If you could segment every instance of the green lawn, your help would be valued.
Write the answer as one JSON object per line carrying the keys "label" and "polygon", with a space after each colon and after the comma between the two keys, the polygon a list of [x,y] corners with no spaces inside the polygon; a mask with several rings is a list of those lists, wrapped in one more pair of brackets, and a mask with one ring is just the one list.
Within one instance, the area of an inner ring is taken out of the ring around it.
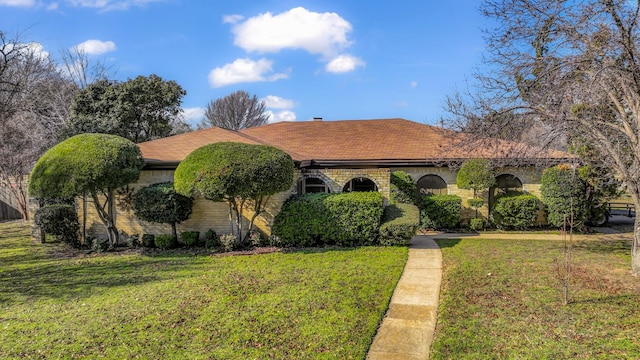
{"label": "green lawn", "polygon": [[33,244],[28,236],[28,228],[20,223],[0,223],[0,358],[57,358],[242,359],[363,359],[367,351],[405,264],[408,249],[399,247],[313,250],[245,256],[213,256],[184,251],[145,254],[141,251],[94,255],[65,251],[61,244]]}
{"label": "green lawn", "polygon": [[573,249],[569,296],[570,303],[565,307],[555,260],[562,259],[563,242],[553,241],[486,240],[482,239],[451,239],[438,241],[443,253],[444,269],[437,328],[432,348],[432,359],[636,359],[640,358],[640,278],[630,275],[630,243],[625,241],[590,241],[578,242]]}

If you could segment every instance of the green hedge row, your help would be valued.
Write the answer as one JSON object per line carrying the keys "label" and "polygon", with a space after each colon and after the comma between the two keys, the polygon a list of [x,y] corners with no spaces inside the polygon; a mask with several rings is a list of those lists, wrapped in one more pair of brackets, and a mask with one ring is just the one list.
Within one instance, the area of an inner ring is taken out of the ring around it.
{"label": "green hedge row", "polygon": [[499,229],[514,229],[523,230],[535,226],[537,222],[538,211],[540,206],[540,201],[536,196],[529,194],[504,194],[496,197],[494,205],[491,214],[493,224]]}
{"label": "green hedge row", "polygon": [[415,205],[407,204],[395,204],[385,207],[383,215],[382,222],[380,226],[378,242],[382,245],[406,245],[415,234],[419,225],[420,217],[420,211]]}
{"label": "green hedge row", "polygon": [[292,197],[284,203],[282,209],[275,218],[271,233],[279,238],[283,246],[298,247],[330,245],[349,246],[370,245],[375,243],[383,211],[383,196],[377,192],[351,192],[353,193],[330,194],[307,194]]}
{"label": "green hedge row", "polygon": [[462,199],[456,195],[432,195],[419,197],[417,205],[420,209],[421,225],[422,228],[438,229],[449,229],[456,228],[460,222],[462,206]]}

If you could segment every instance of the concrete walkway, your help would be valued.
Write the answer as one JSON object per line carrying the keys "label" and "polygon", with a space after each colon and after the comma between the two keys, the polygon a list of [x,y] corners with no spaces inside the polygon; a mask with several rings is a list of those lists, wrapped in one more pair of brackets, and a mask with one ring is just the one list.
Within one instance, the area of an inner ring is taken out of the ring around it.
{"label": "concrete walkway", "polygon": [[368,352],[367,359],[371,360],[428,359],[430,346],[434,335],[442,274],[442,259],[441,252],[435,241],[428,236],[420,235],[412,239],[407,262],[401,277],[392,296],[388,310]]}

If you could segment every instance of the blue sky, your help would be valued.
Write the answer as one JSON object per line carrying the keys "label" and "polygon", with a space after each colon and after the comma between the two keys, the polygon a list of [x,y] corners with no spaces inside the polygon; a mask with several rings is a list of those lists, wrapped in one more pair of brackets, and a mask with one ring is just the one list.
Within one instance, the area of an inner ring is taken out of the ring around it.
{"label": "blue sky", "polygon": [[20,33],[22,39],[37,42],[52,56],[58,56],[61,50],[79,46],[94,59],[104,61],[116,71],[115,78],[122,81],[141,75],[156,74],[167,80],[175,80],[188,92],[183,101],[184,112],[192,119],[198,119],[209,102],[238,90],[244,90],[265,100],[274,120],[307,120],[320,116],[327,120],[389,118],[399,117],[434,124],[439,118],[446,95],[465,87],[475,67],[479,65],[484,46],[481,30],[486,23],[478,11],[479,1],[451,0],[371,0],[367,1],[319,0],[298,1],[288,0],[203,0],[0,0],[1,30],[11,35]]}

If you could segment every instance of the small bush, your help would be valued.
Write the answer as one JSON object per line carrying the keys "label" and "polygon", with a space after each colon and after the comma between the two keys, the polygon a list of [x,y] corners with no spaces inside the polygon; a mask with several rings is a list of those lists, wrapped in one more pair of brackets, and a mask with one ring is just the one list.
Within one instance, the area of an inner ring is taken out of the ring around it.
{"label": "small bush", "polygon": [[420,209],[421,223],[422,228],[444,229],[448,228],[449,229],[457,227],[460,221],[462,206],[462,199],[456,195],[430,195],[420,197],[418,204]]}
{"label": "small bush", "polygon": [[396,204],[385,207],[379,231],[379,243],[382,245],[406,245],[414,235],[419,225],[419,210],[415,205],[407,204]]}
{"label": "small bush", "polygon": [[167,234],[161,234],[163,235],[159,235],[155,236],[155,246],[161,249],[170,249],[176,247],[177,241],[177,240],[173,235]]}
{"label": "small bush", "polygon": [[187,247],[192,247],[198,245],[199,233],[198,231],[185,231],[180,234],[179,243]]}
{"label": "small bush", "polygon": [[127,245],[132,248],[136,248],[140,246],[141,245],[140,241],[140,237],[139,234],[131,234],[127,239]]}
{"label": "small bush", "polygon": [[146,248],[154,248],[155,246],[155,235],[151,234],[143,234],[142,239],[142,246]]}
{"label": "small bush", "polygon": [[205,232],[204,238],[205,242],[205,246],[207,249],[221,246],[221,244],[218,237],[216,233],[213,229],[210,229]]}
{"label": "small bush", "polygon": [[92,237],[87,237],[88,243],[90,244],[92,252],[101,253],[107,251],[109,247],[109,243],[108,239],[103,239]]}
{"label": "small bush", "polygon": [[483,206],[484,202],[484,199],[480,198],[470,198],[472,199],[468,199],[467,202],[470,207],[474,209],[477,209]]}
{"label": "small bush", "polygon": [[232,251],[236,248],[237,240],[236,242],[237,237],[235,235],[231,234],[224,234],[219,237],[219,238],[223,251],[228,252]]}
{"label": "small bush", "polygon": [[417,192],[417,188],[416,184],[408,173],[404,171],[393,171],[390,178],[391,184],[390,189],[391,195],[391,199],[392,203],[415,204],[415,199]]}
{"label": "small bush", "polygon": [[539,206],[540,202],[538,198],[530,194],[506,194],[497,196],[491,214],[493,224],[500,229],[516,229],[523,230],[532,227],[536,225]]}
{"label": "small bush", "polygon": [[469,227],[470,229],[475,231],[484,229],[484,219],[480,218],[474,218],[469,220]]}
{"label": "small bush", "polygon": [[51,205],[46,205],[38,209],[35,213],[34,220],[35,224],[39,226],[44,233],[56,236],[60,241],[79,248],[80,244],[78,235],[80,227],[74,205],[62,204],[53,204]]}

